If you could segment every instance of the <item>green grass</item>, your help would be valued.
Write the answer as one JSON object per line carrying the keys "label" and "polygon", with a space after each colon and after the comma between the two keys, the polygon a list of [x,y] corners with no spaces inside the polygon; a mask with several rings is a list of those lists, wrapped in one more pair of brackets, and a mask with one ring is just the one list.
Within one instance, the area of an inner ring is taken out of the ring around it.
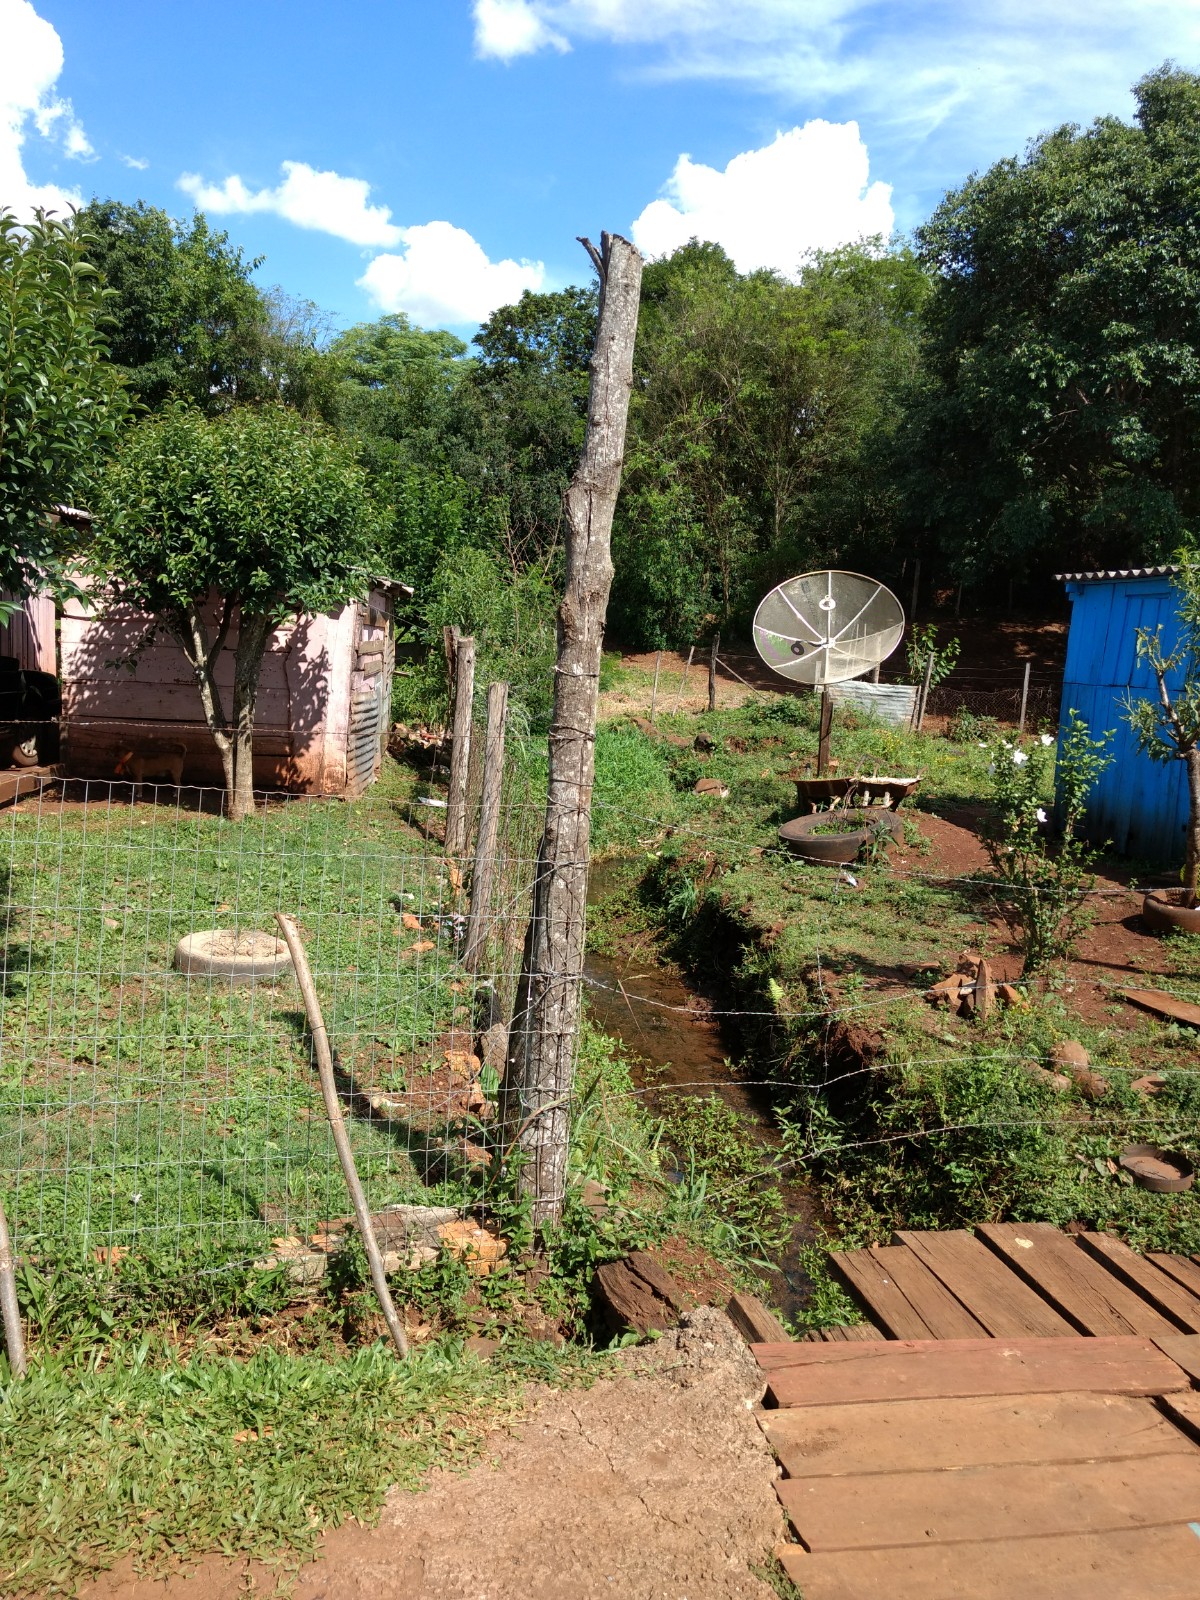
{"label": "green grass", "polygon": [[[171,954],[182,935],[211,926],[274,931],[277,909],[298,916],[342,1070],[358,1091],[412,1092],[414,1102],[440,1060],[438,1041],[451,1026],[471,1026],[471,992],[455,962],[451,916],[459,907],[439,850],[407,823],[409,779],[390,763],[386,779],[358,803],[299,800],[266,808],[243,824],[169,807],[92,802],[19,809],[5,816],[9,865],[0,1025],[0,1180],[24,1245],[55,1240],[129,1246],[189,1235],[214,1239],[285,1234],[346,1210],[346,1201],[310,1061],[300,997],[293,981],[231,988],[173,972]],[[433,1102],[427,1115],[365,1115],[362,1101],[350,1123],[356,1156],[371,1203],[464,1193],[469,1184],[453,1152],[451,1111]]]}
{"label": "green grass", "polygon": [[[740,710],[660,719],[659,728],[687,742],[675,745],[618,724],[604,733],[615,749],[642,741],[623,789],[611,778],[605,800],[616,816],[609,838],[638,863],[640,913],[673,953],[742,1012],[742,1044],[759,1078],[771,1078],[791,1157],[818,1187],[838,1238],[850,1243],[887,1239],[894,1226],[953,1227],[1006,1218],[1111,1227],[1142,1248],[1200,1249],[1200,1195],[1151,1195],[1109,1169],[1124,1143],[1146,1141],[1182,1149],[1200,1161],[1200,1073],[1195,1068],[1194,1033],[1142,1018],[1130,1029],[1082,1021],[1061,986],[981,1024],[934,1013],[921,998],[881,1000],[880,988],[911,989],[950,970],[965,945],[997,951],[1005,941],[988,927],[988,903],[976,884],[957,880],[907,832],[908,863],[903,877],[885,859],[843,871],[801,862],[779,849],[775,830],[797,807],[791,774],[815,766],[817,701],[784,695]],[[832,748],[842,773],[923,774],[911,813],[980,813],[990,802],[989,754],[974,737],[914,736],[851,713],[835,714]],[[1082,1040],[1111,1090],[1094,1105],[1074,1089],[1059,1095],[1028,1071],[1064,1036]],[[1168,939],[1160,944],[1160,973],[1138,979],[1200,998],[1200,940]],[[871,1039],[875,1055],[866,1071],[828,1031],[832,1013]],[[1168,1087],[1151,1099],[1129,1087],[1146,1072],[1162,1072]],[[716,777],[730,790],[726,799],[691,792],[698,776]],[[626,915],[631,890],[623,879],[615,892]],[[838,1296],[827,1295],[830,1316],[845,1309]],[[672,792],[648,781],[664,770]]]}
{"label": "green grass", "polygon": [[293,1567],[314,1552],[319,1531],[351,1519],[374,1520],[389,1486],[417,1489],[432,1466],[464,1466],[476,1456],[487,1428],[518,1412],[526,1378],[558,1383],[587,1381],[595,1364],[589,1357],[517,1341],[504,1344],[493,1363],[483,1364],[450,1338],[399,1363],[390,1347],[378,1344],[334,1360],[261,1349],[246,1359],[175,1355],[144,1342],[116,1341],[87,1362],[58,1358],[38,1364],[24,1383],[0,1383],[0,1591],[11,1597],[72,1592],[77,1581],[128,1554],[146,1571],[215,1551]]}

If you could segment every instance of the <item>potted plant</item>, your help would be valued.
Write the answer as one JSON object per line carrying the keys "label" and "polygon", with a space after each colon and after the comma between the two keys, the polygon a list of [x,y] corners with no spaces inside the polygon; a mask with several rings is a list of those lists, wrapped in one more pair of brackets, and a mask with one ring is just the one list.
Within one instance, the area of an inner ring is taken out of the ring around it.
{"label": "potted plant", "polygon": [[1178,593],[1179,632],[1173,651],[1164,653],[1161,628],[1137,628],[1137,653],[1154,674],[1158,700],[1126,694],[1122,711],[1142,750],[1157,762],[1183,761],[1186,766],[1189,805],[1184,863],[1179,890],[1153,890],[1143,898],[1143,917],[1148,926],[1161,932],[1174,927],[1200,933],[1198,886],[1200,875],[1200,561],[1186,556],[1172,581]]}

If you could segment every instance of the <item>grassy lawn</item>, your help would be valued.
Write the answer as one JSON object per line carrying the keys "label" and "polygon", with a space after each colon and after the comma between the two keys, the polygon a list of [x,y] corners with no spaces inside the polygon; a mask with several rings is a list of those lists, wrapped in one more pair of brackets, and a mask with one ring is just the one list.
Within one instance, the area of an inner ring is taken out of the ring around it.
{"label": "grassy lawn", "polygon": [[23,1239],[126,1247],[181,1238],[249,1241],[304,1229],[346,1208],[311,1062],[295,983],[232,986],[174,972],[171,954],[182,935],[204,928],[274,931],[277,909],[298,916],[348,1088],[392,1096],[400,1114],[355,1116],[352,1127],[357,1159],[371,1202],[463,1197],[466,1174],[453,1149],[457,1113],[438,1074],[448,1030],[471,1025],[471,995],[456,965],[453,935],[461,905],[438,848],[408,823],[410,778],[390,761],[384,781],[356,804],[298,799],[271,805],[240,826],[201,812],[100,799],[24,805],[3,816],[9,865],[0,1025],[0,1180],[9,1196],[14,1227]]}

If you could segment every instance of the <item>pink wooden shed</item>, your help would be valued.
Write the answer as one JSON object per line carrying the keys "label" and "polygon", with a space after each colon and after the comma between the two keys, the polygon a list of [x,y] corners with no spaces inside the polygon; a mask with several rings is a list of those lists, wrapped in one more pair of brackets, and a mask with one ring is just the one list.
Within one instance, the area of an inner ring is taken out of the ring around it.
{"label": "pink wooden shed", "polygon": [[0,655],[13,656],[20,667],[55,674],[57,670],[56,631],[56,610],[53,598],[47,594],[36,594],[24,598],[20,603],[20,609],[0,626]]}
{"label": "pink wooden shed", "polygon": [[[413,593],[404,584],[374,579],[366,596],[337,610],[285,622],[272,635],[264,661],[255,719],[255,787],[262,789],[351,796],[362,792],[379,774],[389,723],[390,694],[395,661],[396,606]],[[185,746],[184,785],[221,785],[219,754],[206,724],[193,672],[179,647],[159,630],[147,647],[148,618],[129,606],[104,610],[74,600],[65,606],[60,621],[61,674],[63,691],[63,756],[68,776],[111,778],[121,761],[139,750],[170,742]],[[218,679],[229,714],[236,624],[218,663]]]}

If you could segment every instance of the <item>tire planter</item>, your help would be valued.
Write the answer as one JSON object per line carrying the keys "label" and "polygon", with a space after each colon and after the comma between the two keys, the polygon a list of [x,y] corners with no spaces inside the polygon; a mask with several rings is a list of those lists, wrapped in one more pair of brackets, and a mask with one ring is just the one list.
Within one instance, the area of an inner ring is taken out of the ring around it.
{"label": "tire planter", "polygon": [[1187,932],[1200,933],[1200,906],[1190,908],[1182,904],[1183,892],[1178,890],[1157,890],[1146,894],[1143,900],[1142,917],[1146,927],[1155,932],[1165,932],[1175,929]]}
{"label": "tire planter", "polygon": [[181,939],[174,952],[173,964],[181,973],[215,979],[230,983],[275,981],[292,969],[286,942],[268,933],[253,930],[239,931],[218,929],[198,931]]}
{"label": "tire planter", "polygon": [[1194,1170],[1191,1162],[1181,1153],[1146,1144],[1136,1144],[1125,1147],[1119,1158],[1119,1165],[1131,1175],[1137,1185],[1152,1192],[1167,1193],[1185,1192],[1191,1189],[1194,1179]]}
{"label": "tire planter", "polygon": [[832,865],[848,865],[855,861],[876,826],[882,823],[888,827],[893,837],[901,836],[904,821],[891,807],[849,808],[842,814],[848,825],[844,832],[831,833],[815,831],[829,826],[832,819],[830,812],[819,812],[795,818],[779,827],[779,840],[794,854],[813,863]]}

